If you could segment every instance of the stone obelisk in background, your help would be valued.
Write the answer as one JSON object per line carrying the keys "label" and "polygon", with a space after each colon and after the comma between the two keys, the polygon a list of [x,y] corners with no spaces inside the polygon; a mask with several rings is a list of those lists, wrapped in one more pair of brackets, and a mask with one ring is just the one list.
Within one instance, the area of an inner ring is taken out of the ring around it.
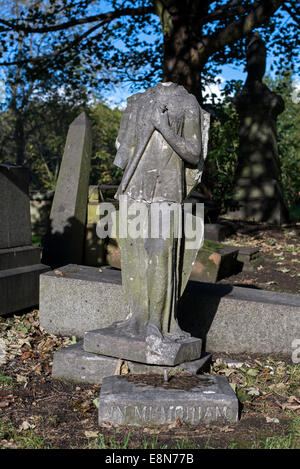
{"label": "stone obelisk in background", "polygon": [[231,218],[250,219],[261,222],[284,223],[288,221],[288,212],[284,201],[280,179],[280,168],[277,145],[276,118],[284,109],[284,103],[281,97],[271,91],[262,81],[265,72],[266,60],[266,48],[258,33],[255,33],[249,43],[247,54],[247,78],[241,94],[235,97],[234,102],[240,117],[240,130],[239,161],[237,171],[234,199],[238,202],[239,210],[229,212]]}
{"label": "stone obelisk in background", "polygon": [[70,125],[68,133],[53,202],[50,215],[50,226],[44,244],[43,259],[53,267],[61,266],[71,263],[78,264],[82,263],[84,241],[87,209],[92,139],[91,125],[85,113],[83,111]]}

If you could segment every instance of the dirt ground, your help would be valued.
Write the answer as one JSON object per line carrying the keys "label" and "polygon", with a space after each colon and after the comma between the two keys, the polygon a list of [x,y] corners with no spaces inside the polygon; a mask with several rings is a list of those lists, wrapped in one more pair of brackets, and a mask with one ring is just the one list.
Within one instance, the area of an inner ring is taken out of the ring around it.
{"label": "dirt ground", "polygon": [[[300,448],[300,364],[293,364],[290,357],[270,356],[229,356],[244,364],[239,368],[231,368],[224,360],[226,353],[214,355],[210,373],[226,376],[237,395],[241,404],[240,418],[237,424],[224,426],[208,425],[194,427],[183,424],[177,420],[167,426],[154,428],[113,427],[109,424],[97,425],[97,417],[100,386],[71,383],[53,379],[51,373],[53,352],[72,343],[75,339],[57,337],[48,333],[39,326],[38,310],[32,310],[18,315],[0,318],[0,448],[43,449],[106,449],[110,448],[175,449],[222,448],[281,449]],[[268,229],[251,225],[238,230],[237,234],[228,239],[226,243],[259,247],[265,261],[252,273],[242,273],[221,282],[299,294],[299,226]]]}
{"label": "dirt ground", "polygon": [[299,294],[300,292],[300,223],[288,226],[282,228],[278,226],[259,224],[248,222],[243,224],[236,222],[236,233],[225,240],[222,244],[245,247],[251,247],[259,249],[261,262],[253,272],[242,272],[222,280],[221,283],[273,291],[285,292]]}

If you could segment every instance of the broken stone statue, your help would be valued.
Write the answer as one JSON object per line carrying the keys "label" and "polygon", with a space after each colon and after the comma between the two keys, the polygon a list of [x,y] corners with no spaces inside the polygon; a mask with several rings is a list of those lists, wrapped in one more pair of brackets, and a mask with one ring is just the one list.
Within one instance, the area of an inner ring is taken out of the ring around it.
{"label": "broken stone statue", "polygon": [[[179,298],[185,287],[198,251],[203,241],[203,232],[191,249],[185,249],[186,238],[183,227],[188,214],[184,213],[183,204],[186,197],[201,178],[201,171],[207,149],[209,122],[209,114],[201,109],[195,97],[187,92],[184,87],[168,81],[132,96],[123,115],[116,144],[117,152],[114,164],[125,170],[116,197],[120,201],[118,241],[121,249],[122,281],[129,312],[126,319],[101,330],[86,332],[85,337],[85,350],[91,352],[149,364],[172,366],[200,358],[202,341],[180,330],[176,317],[176,311]],[[136,222],[127,213],[139,213],[140,236],[132,235]],[[121,236],[120,231],[126,224],[126,236]],[[156,235],[152,236],[149,226],[156,228]]]}
{"label": "broken stone statue", "polygon": [[[209,376],[197,376],[202,366],[202,340],[183,331],[179,326],[177,314],[178,301],[185,288],[199,249],[203,241],[204,224],[202,212],[187,210],[186,198],[200,179],[208,144],[209,115],[201,109],[196,99],[181,86],[171,83],[162,83],[128,99],[127,107],[123,115],[117,140],[117,150],[115,164],[124,170],[123,177],[115,198],[119,198],[119,217],[115,216],[114,228],[121,251],[122,282],[127,309],[125,313],[120,304],[120,320],[102,329],[90,330],[84,333],[83,347],[79,344],[55,353],[53,361],[53,376],[90,382],[102,382],[99,404],[99,425],[108,420],[111,424],[128,425],[159,425],[169,423],[177,419],[190,424],[217,422],[236,422],[238,415],[238,400],[224,377]],[[174,378],[179,372],[179,388],[174,387]]]}

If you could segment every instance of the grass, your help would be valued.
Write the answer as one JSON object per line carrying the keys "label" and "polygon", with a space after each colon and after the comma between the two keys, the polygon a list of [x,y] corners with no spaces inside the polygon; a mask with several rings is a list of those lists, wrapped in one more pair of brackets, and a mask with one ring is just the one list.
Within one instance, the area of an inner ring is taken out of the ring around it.
{"label": "grass", "polygon": [[11,377],[3,375],[0,375],[0,389],[4,388],[11,387],[14,385],[13,380]]}
{"label": "grass", "polygon": [[[272,436],[267,436],[263,433],[257,434],[255,440],[247,440],[243,439],[231,442],[226,445],[225,449],[295,449],[299,448],[300,428],[300,417],[293,412],[287,412],[290,422],[290,433]],[[206,441],[193,439],[186,438],[174,440],[171,445],[159,444],[158,438],[154,430],[151,442],[145,438],[139,449],[171,449],[175,450],[196,449],[216,449],[224,447],[223,445],[216,445],[216,443],[211,441],[212,433],[207,437]],[[117,440],[117,436],[106,438],[103,434],[99,434],[98,439],[89,444],[89,449],[127,449],[136,447],[131,439],[131,435],[129,431],[122,441]]]}
{"label": "grass", "polygon": [[8,448],[23,449],[49,449],[49,446],[46,445],[43,438],[39,435],[34,432],[34,430],[30,429],[21,432],[17,429],[13,427],[12,423],[5,423],[1,422],[0,425],[0,449]]}
{"label": "grass", "polygon": [[128,445],[130,440],[130,433],[129,431],[126,437],[125,436],[124,442],[120,443],[116,441],[116,438],[111,438],[110,437],[108,441],[105,441],[105,438],[103,434],[99,434],[99,435],[98,439],[93,441],[89,443],[89,449],[128,449]]}

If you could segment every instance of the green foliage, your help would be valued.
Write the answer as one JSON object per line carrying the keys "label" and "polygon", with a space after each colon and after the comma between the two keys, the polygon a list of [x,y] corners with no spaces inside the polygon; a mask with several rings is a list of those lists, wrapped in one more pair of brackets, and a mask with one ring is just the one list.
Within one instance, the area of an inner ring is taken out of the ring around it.
{"label": "green foliage", "polygon": [[101,183],[104,184],[118,184],[121,179],[122,171],[112,164],[116,152],[115,143],[117,136],[122,113],[119,109],[112,110],[102,103],[97,103],[92,106],[88,112],[88,115],[92,123],[93,133],[92,169],[90,183],[95,184]]}
{"label": "green foliage", "polygon": [[[24,165],[30,169],[31,177],[30,190],[44,192],[54,190],[55,188],[68,130],[70,124],[83,110],[87,112],[93,128],[92,166],[90,184],[119,184],[122,171],[113,165],[113,160],[116,152],[115,143],[122,113],[119,109],[112,110],[100,102],[87,106],[86,102],[87,98],[83,89],[71,98],[54,94],[43,100],[36,98],[29,103],[24,114],[24,127],[26,138],[24,157]],[[0,114],[0,122],[3,130],[0,136],[0,162],[8,162],[15,163],[15,156],[16,152],[14,136],[15,119],[12,111],[8,110]]]}
{"label": "green foliage", "polygon": [[[227,207],[229,202],[233,195],[235,172],[238,160],[238,150],[239,118],[231,99],[228,95],[232,89],[226,89],[223,101],[219,101],[214,105],[210,133],[209,150],[202,181],[211,193],[213,200],[218,202],[224,211]],[[236,94],[241,86],[241,82],[237,82],[234,89]]]}
{"label": "green foliage", "polygon": [[[226,87],[224,100],[214,105],[214,116],[212,122],[210,134],[209,152],[202,180],[211,193],[213,200],[218,201],[224,212],[227,208],[233,195],[235,171],[237,166],[238,158],[239,134],[239,118],[231,100],[228,95],[233,91],[236,95],[242,87],[242,82],[236,82],[234,86]],[[285,111],[277,117],[278,149],[281,168],[281,179],[285,198],[288,205],[296,215],[296,209],[295,204],[299,203],[300,193],[300,104],[297,100],[292,85],[292,73],[286,70],[274,79],[266,77],[265,81],[268,87],[282,97],[285,103]]]}
{"label": "green foliage", "polygon": [[[35,97],[29,100],[28,104],[20,112],[23,128],[24,137],[23,164],[30,169],[31,176],[31,182],[30,186],[32,190],[39,190],[46,191],[55,189],[55,186],[69,125],[85,107],[85,103],[87,98],[84,90],[77,90],[72,97],[65,95],[60,96],[58,92],[49,93],[46,98]],[[2,131],[0,137],[0,162],[5,162],[16,163],[17,145],[18,144],[15,138],[15,132],[17,115],[9,108],[0,114],[0,123],[2,127]]]}
{"label": "green foliage", "polygon": [[283,71],[276,79],[266,78],[266,83],[272,90],[280,95],[284,99],[285,105],[285,109],[283,113],[278,116],[277,128],[278,138],[278,147],[281,169],[281,176],[285,197],[289,206],[293,207],[296,203],[300,201],[300,99],[293,90],[293,79],[291,71]]}

